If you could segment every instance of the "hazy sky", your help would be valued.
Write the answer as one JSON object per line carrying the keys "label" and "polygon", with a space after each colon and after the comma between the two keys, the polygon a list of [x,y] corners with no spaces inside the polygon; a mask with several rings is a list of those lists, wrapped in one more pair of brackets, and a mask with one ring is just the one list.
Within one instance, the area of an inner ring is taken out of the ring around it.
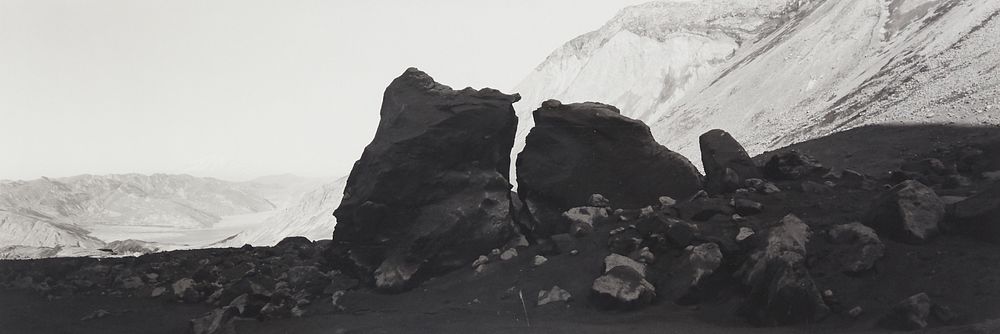
{"label": "hazy sky", "polygon": [[346,174],[374,134],[383,89],[408,66],[417,66],[451,87],[494,87],[508,92],[552,51],[570,39],[599,27],[623,7],[647,1],[623,0],[451,0],[397,1],[103,0],[1,0],[0,5],[0,152],[0,179],[29,179],[83,174],[136,173],[186,173],[240,180],[268,174],[292,173],[310,176],[336,176]]}

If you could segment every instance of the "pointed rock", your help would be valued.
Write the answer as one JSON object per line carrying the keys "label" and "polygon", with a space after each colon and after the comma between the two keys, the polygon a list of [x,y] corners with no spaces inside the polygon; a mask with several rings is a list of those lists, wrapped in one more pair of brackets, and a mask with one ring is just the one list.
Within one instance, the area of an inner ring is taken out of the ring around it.
{"label": "pointed rock", "polygon": [[761,173],[743,147],[727,132],[719,129],[715,129],[705,133],[699,137],[703,165],[706,174],[705,187],[710,193],[721,193],[734,191],[741,186],[743,181],[750,178],[761,178]]}
{"label": "pointed rock", "polygon": [[355,165],[348,179],[342,203],[334,214],[338,218],[333,246],[348,250],[353,262],[361,269],[377,276],[374,280],[378,288],[395,292],[407,288],[418,272],[431,276],[456,268],[503,244],[514,235],[514,228],[509,177],[509,158],[517,122],[512,104],[520,98],[516,95],[507,95],[491,89],[457,91],[436,82],[424,72],[411,68],[389,85],[384,94],[380,122],[374,138]]}

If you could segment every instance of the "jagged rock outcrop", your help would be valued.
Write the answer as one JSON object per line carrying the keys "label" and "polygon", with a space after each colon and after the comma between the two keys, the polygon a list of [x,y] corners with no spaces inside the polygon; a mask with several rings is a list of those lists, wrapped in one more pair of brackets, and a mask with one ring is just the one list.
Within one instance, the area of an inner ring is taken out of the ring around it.
{"label": "jagged rock outcrop", "polygon": [[928,241],[940,232],[940,224],[946,213],[945,205],[932,189],[915,180],[907,180],[893,187],[875,200],[863,223],[872,227],[880,233],[899,241],[910,243],[922,243]]}
{"label": "jagged rock outcrop", "polygon": [[750,294],[741,311],[750,321],[762,325],[779,325],[815,321],[830,313],[806,266],[806,246],[810,237],[809,226],[793,215],[788,215],[781,220],[780,224],[769,229],[765,246],[753,253],[744,265],[743,272],[743,281],[750,289]]}
{"label": "jagged rock outcrop", "polygon": [[661,195],[685,199],[701,189],[701,176],[695,167],[684,157],[667,149],[653,140],[648,127],[641,122],[622,116],[614,106],[597,103],[564,104],[550,99],[532,114],[536,125],[527,137],[527,145],[517,158],[518,180],[518,193],[534,219],[531,225],[535,233],[543,236],[567,231],[559,216],[568,209],[586,204],[592,194],[600,194],[617,207],[638,208],[657,203]]}
{"label": "jagged rock outcrop", "polygon": [[699,141],[703,166],[705,173],[705,189],[711,193],[719,193],[733,191],[742,186],[745,179],[761,178],[761,173],[746,151],[728,132],[718,129],[714,129],[700,136]]}
{"label": "jagged rock outcrop", "polygon": [[515,233],[508,180],[509,157],[517,122],[512,104],[520,98],[491,89],[475,90],[471,88],[457,91],[436,82],[424,72],[411,68],[389,85],[385,92],[378,131],[349,175],[342,205],[334,212],[338,222],[334,235],[334,246],[348,250],[351,258],[365,276],[371,278],[377,287],[388,290],[404,289],[419,275],[431,275],[471,263],[476,257],[502,245]]}

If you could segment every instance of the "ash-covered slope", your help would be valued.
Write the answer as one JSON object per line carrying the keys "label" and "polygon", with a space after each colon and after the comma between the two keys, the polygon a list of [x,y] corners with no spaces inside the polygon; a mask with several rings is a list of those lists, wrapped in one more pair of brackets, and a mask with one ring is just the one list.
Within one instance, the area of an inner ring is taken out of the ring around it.
{"label": "ash-covered slope", "polygon": [[[698,162],[697,137],[712,128],[724,128],[742,141],[751,154],[870,123],[946,121],[997,124],[1000,104],[996,97],[998,79],[996,63],[1000,61],[997,14],[1000,1],[989,0],[785,1],[741,1],[709,0],[690,3],[659,2],[626,8],[600,30],[583,35],[553,53],[515,89],[524,97],[518,108],[522,119],[546,99],[605,102],[618,106],[624,114],[647,122],[658,141]],[[517,144],[521,145],[530,124],[522,124]]]}
{"label": "ash-covered slope", "polygon": [[583,35],[567,43],[552,54],[514,89],[523,97],[517,105],[520,120],[519,135],[514,151],[518,153],[524,144],[524,137],[533,125],[530,113],[546,100],[553,99],[569,102],[595,101],[618,106],[624,116],[648,121],[658,110],[663,110],[690,93],[694,84],[711,76],[744,45],[755,41],[774,29],[805,2],[793,0],[765,0],[747,1],[725,0],[708,0],[695,2],[653,2],[624,9],[600,29]]}

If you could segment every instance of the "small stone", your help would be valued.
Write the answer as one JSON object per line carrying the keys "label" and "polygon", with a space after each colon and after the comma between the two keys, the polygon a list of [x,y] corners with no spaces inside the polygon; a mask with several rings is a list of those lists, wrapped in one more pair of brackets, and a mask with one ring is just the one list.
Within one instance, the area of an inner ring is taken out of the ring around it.
{"label": "small stone", "polygon": [[516,249],[512,248],[508,249],[501,254],[500,255],[500,259],[504,261],[507,261],[513,259],[513,258],[518,256],[518,252]]}
{"label": "small stone", "polygon": [[540,306],[555,302],[568,302],[572,298],[571,294],[567,291],[557,286],[553,286],[550,290],[546,291],[545,290],[539,291],[537,305]]}
{"label": "small stone", "polygon": [[648,264],[655,262],[656,257],[655,256],[648,247],[643,247],[639,252],[638,257],[639,255],[639,261]]}
{"label": "small stone", "polygon": [[608,273],[610,271],[615,267],[624,266],[631,268],[644,277],[646,276],[646,265],[631,259],[631,258],[617,254],[612,253],[605,258],[604,263],[604,273]]}
{"label": "small stone", "polygon": [[81,321],[85,321],[103,318],[108,316],[112,314],[108,311],[103,309],[99,309],[93,312],[92,312],[85,316],[80,319]]}
{"label": "small stone", "polygon": [[166,288],[164,287],[155,287],[151,292],[150,297],[155,298],[162,296],[166,291]]}
{"label": "small stone", "polygon": [[549,260],[545,257],[540,255],[535,255],[532,261],[532,265],[536,267],[540,266],[547,262]]}
{"label": "small stone", "polygon": [[667,196],[662,196],[658,198],[662,208],[663,206],[664,208],[673,206],[677,204],[677,201],[671,197]]}
{"label": "small stone", "polygon": [[492,255],[496,256],[501,254],[501,250],[496,248],[491,250],[491,255]]}
{"label": "small stone", "polygon": [[588,201],[588,205],[595,207],[601,207],[606,208],[611,206],[610,201],[601,194],[592,194]]}
{"label": "small stone", "polygon": [[570,255],[575,255],[579,254],[579,251],[575,249],[569,252]]}
{"label": "small stone", "polygon": [[481,255],[473,262],[472,266],[473,268],[477,268],[489,262],[489,258],[485,255]]}
{"label": "small stone", "polygon": [[763,211],[763,206],[761,203],[746,199],[734,199],[732,203],[736,213],[743,216],[748,216],[758,214]]}
{"label": "small stone", "polygon": [[741,242],[754,235],[755,233],[751,228],[747,227],[741,227],[736,237],[737,242]]}
{"label": "small stone", "polygon": [[852,317],[852,318],[856,318],[860,316],[863,312],[863,308],[860,306],[855,306],[855,307],[851,309],[848,311],[848,315]]}
{"label": "small stone", "polygon": [[333,306],[335,308],[339,311],[344,311],[344,296],[348,293],[343,290],[339,290],[341,291],[334,292],[330,298],[330,302]]}
{"label": "small stone", "polygon": [[640,218],[646,218],[650,217],[654,214],[655,210],[650,206],[649,206],[642,208],[640,212]]}

